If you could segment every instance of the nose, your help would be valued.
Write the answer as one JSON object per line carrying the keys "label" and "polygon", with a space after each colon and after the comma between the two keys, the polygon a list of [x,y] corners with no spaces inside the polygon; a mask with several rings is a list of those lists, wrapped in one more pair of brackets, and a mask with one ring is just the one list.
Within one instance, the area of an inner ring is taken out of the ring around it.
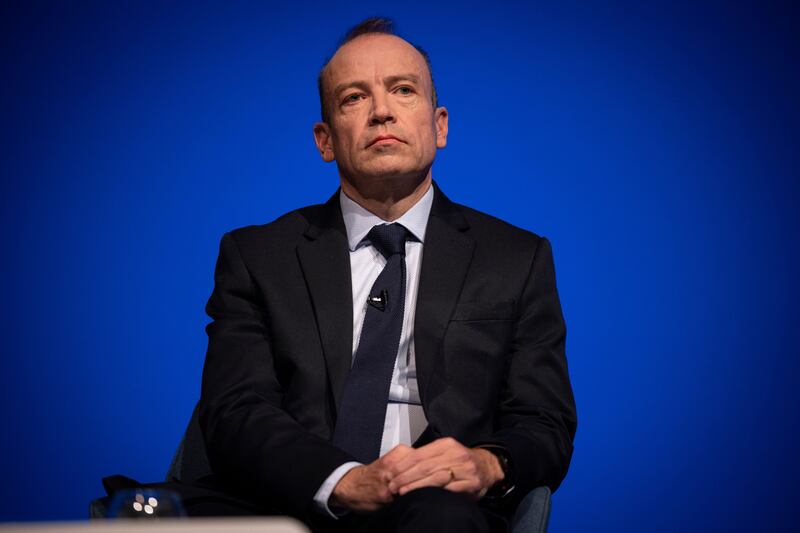
{"label": "nose", "polygon": [[382,91],[378,91],[373,95],[371,112],[369,119],[369,123],[371,126],[375,126],[395,121],[394,113],[392,110],[389,95]]}

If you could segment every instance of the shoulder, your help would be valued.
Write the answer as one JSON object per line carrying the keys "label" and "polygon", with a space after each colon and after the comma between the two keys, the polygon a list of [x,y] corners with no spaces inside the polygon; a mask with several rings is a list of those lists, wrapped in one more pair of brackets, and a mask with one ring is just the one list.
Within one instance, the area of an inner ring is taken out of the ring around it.
{"label": "shoulder", "polygon": [[325,225],[331,220],[342,216],[332,209],[330,203],[313,205],[291,211],[268,223],[241,227],[225,233],[220,244],[220,257],[238,256],[253,271],[267,269],[274,273],[292,268],[296,261],[296,250],[324,230]]}
{"label": "shoulder", "polygon": [[480,248],[491,250],[535,249],[546,239],[531,231],[513,225],[497,217],[459,203],[450,200],[434,182],[435,191],[434,202],[431,212],[431,216],[443,219],[451,226],[465,232],[468,236],[472,238]]}
{"label": "shoulder", "polygon": [[268,223],[240,227],[227,232],[224,238],[232,239],[239,247],[244,248],[269,246],[271,244],[284,246],[288,243],[301,240],[310,227],[319,223],[325,216],[326,204],[316,204],[293,210]]}
{"label": "shoulder", "polygon": [[477,242],[490,247],[516,248],[534,250],[546,239],[542,236],[532,231],[514,225],[500,218],[460,204],[453,204],[463,216],[469,227],[468,232]]}

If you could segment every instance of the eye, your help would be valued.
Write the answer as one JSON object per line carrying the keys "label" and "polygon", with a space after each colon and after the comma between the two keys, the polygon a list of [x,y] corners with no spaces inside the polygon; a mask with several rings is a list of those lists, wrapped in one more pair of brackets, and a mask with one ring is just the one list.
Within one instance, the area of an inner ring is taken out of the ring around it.
{"label": "eye", "polygon": [[360,93],[353,93],[344,97],[343,102],[345,104],[350,104],[358,102],[364,95]]}
{"label": "eye", "polygon": [[408,86],[401,86],[396,89],[397,93],[404,96],[408,96],[414,93],[414,91],[412,87]]}

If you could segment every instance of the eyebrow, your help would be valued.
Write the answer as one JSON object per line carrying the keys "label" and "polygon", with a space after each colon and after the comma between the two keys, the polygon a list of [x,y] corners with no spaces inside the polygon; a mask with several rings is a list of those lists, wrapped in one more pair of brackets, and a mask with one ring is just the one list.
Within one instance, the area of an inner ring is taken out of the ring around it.
{"label": "eyebrow", "polygon": [[391,85],[397,82],[402,81],[410,81],[415,84],[419,84],[419,76],[410,73],[408,74],[403,74],[399,75],[391,76],[385,79],[385,82]]}
{"label": "eyebrow", "polygon": [[[384,83],[391,85],[400,81],[409,81],[417,85],[419,85],[420,78],[416,74],[409,73],[390,76],[384,79]],[[351,88],[358,88],[366,91],[369,87],[369,84],[365,81],[352,81],[350,82],[345,82],[337,85],[334,89],[333,94],[338,95],[345,90]]]}
{"label": "eyebrow", "polygon": [[353,87],[358,88],[365,90],[368,88],[368,84],[363,81],[353,81],[351,82],[347,82],[339,84],[334,88],[333,94],[338,95],[345,90]]}

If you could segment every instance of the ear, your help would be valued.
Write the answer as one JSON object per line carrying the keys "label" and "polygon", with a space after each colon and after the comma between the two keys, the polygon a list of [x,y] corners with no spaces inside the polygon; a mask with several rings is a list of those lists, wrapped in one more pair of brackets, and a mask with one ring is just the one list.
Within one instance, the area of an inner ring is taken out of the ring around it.
{"label": "ear", "polygon": [[436,130],[436,146],[441,149],[446,147],[448,130],[448,113],[446,107],[438,107],[434,112],[434,119]]}
{"label": "ear", "polygon": [[315,140],[315,143],[321,155],[322,159],[326,162],[331,162],[335,160],[335,157],[333,148],[331,131],[329,125],[323,122],[319,122],[314,124],[313,132]]}

